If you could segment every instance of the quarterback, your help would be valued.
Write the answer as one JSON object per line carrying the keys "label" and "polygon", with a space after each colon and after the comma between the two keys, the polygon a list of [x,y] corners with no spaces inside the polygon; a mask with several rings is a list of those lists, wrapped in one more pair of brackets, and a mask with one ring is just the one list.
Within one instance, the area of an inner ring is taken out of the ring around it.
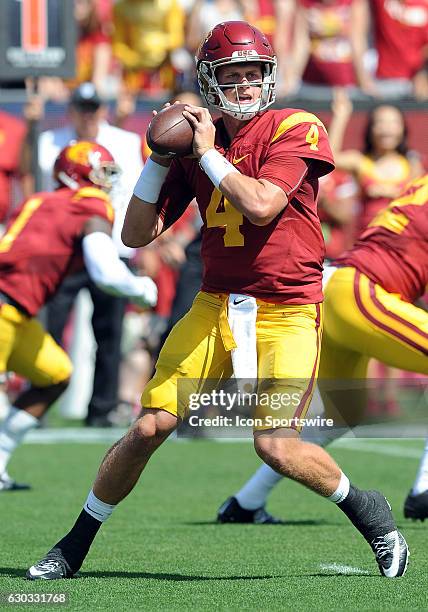
{"label": "quarterback", "polygon": [[[424,303],[417,301],[425,294],[428,283],[428,174],[409,184],[405,192],[377,214],[352,248],[336,260],[328,271],[325,287],[325,322],[320,363],[320,380],[346,382],[366,378],[369,359],[374,358],[393,367],[428,375],[428,314]],[[220,508],[218,517],[221,522],[253,522],[255,510],[262,511],[268,494],[282,477],[267,466],[262,466],[244,486]],[[335,423],[344,425],[330,432],[303,430],[302,439],[315,439],[323,446],[360,421],[366,403],[364,389],[356,392],[351,403],[349,394],[344,405],[340,405],[343,394],[333,402],[331,393],[322,392],[326,413],[335,415]],[[416,480],[404,504],[405,518],[422,519],[428,518],[428,446],[427,442],[420,464]]]}
{"label": "quarterback", "polygon": [[0,428],[0,492],[28,488],[15,482],[7,473],[6,468],[11,455],[28,431],[35,427],[45,412],[67,387],[72,368],[68,356],[46,331],[35,317],[41,308],[54,294],[67,274],[77,270],[85,264],[92,279],[104,291],[118,295],[128,296],[141,305],[150,306],[156,303],[156,289],[150,278],[134,276],[121,261],[110,236],[112,227],[113,215],[108,193],[120,171],[109,151],[96,143],[80,141],[65,147],[57,157],[54,167],[54,176],[59,188],[51,193],[36,193],[17,210],[0,241],[0,372],[14,371],[30,381],[31,387],[20,395]]}
{"label": "quarterback", "polygon": [[[229,377],[257,379],[262,390],[299,393],[300,401],[287,407],[279,416],[291,422],[305,416],[314,389],[318,368],[322,323],[322,264],[324,248],[316,207],[319,177],[334,169],[325,127],[315,115],[298,109],[267,110],[275,100],[276,57],[265,35],[245,22],[227,22],[216,25],[203,41],[197,53],[196,66],[201,93],[206,102],[222,114],[214,124],[207,108],[188,105],[183,112],[194,128],[193,158],[166,159],[153,153],[137,183],[127,211],[122,236],[125,243],[135,247],[149,243],[179,217],[195,196],[204,222],[202,244],[204,271],[202,287],[187,315],[175,326],[160,353],[155,373],[142,394],[142,413],[126,435],[110,449],[101,465],[92,490],[73,528],[41,560],[27,571],[27,578],[69,578],[79,569],[102,523],[110,516],[117,504],[131,492],[152,454],[176,427],[188,408],[177,390],[182,379],[206,391],[211,381]],[[298,428],[269,428],[268,412],[256,407],[254,441],[257,454],[276,471],[299,482],[338,505],[371,545],[382,574],[391,578],[405,574],[408,552],[405,540],[397,530],[388,502],[380,492],[360,490],[352,484],[323,448],[300,440]]]}

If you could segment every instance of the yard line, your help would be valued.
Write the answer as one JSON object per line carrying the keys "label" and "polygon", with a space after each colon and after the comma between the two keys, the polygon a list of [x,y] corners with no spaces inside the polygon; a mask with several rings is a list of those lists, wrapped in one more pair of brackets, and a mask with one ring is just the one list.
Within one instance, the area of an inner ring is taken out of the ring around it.
{"label": "yard line", "polygon": [[[112,443],[119,439],[127,430],[123,428],[113,428],[109,429],[97,428],[47,428],[45,429],[37,429],[29,433],[24,442],[26,444],[47,444],[68,443],[91,444],[95,443],[104,444]],[[328,448],[369,453],[387,456],[394,456],[412,459],[419,459],[423,448],[406,448],[406,445],[401,445],[399,440],[390,440],[382,439],[378,441],[371,439],[370,440],[350,438],[345,438],[334,441]],[[247,438],[225,438],[213,440],[220,443],[250,443],[253,439]],[[177,442],[191,442],[192,438],[177,437],[173,434],[170,439]]]}
{"label": "yard line", "polygon": [[366,452],[375,454],[400,457],[402,458],[419,459],[421,456],[422,449],[408,448],[396,442],[394,443],[383,444],[383,439],[380,444],[372,440],[367,440],[347,439],[345,440],[337,440],[330,446],[342,450]]}
{"label": "yard line", "polygon": [[351,566],[334,563],[328,564],[319,564],[319,568],[324,571],[334,572],[338,574],[357,575],[368,575],[369,573],[368,571],[363,569]]}

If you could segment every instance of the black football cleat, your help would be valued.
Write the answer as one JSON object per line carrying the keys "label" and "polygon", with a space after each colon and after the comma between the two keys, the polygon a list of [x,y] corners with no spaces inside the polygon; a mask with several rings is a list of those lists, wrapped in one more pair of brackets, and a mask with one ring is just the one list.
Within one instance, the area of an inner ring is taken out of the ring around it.
{"label": "black football cleat", "polygon": [[404,517],[415,520],[419,520],[424,521],[428,516],[428,490],[414,496],[411,491],[410,491],[405,501],[404,506]]}
{"label": "black football cleat", "polygon": [[383,576],[390,578],[403,576],[406,571],[409,557],[409,550],[406,542],[401,533],[397,530],[388,500],[379,492],[374,490],[360,492],[365,496],[364,503],[354,523],[369,543],[374,553],[380,571]]}
{"label": "black football cleat", "polygon": [[0,477],[0,492],[19,491],[28,490],[32,488],[29,484],[19,483],[14,480],[5,472]]}
{"label": "black football cleat", "polygon": [[239,503],[235,497],[230,497],[222,504],[218,511],[217,520],[220,523],[241,523],[264,524],[284,524],[284,521],[273,516],[266,511],[264,507],[261,507],[255,510],[248,510],[243,508]]}
{"label": "black football cleat", "polygon": [[26,578],[30,580],[55,580],[71,578],[75,575],[74,574],[59,548],[53,548],[45,557],[36,564],[29,568],[26,574]]}
{"label": "black football cleat", "polygon": [[370,544],[375,556],[379,568],[382,575],[389,578],[394,578],[403,576],[406,571],[410,554],[406,541],[400,532],[396,530],[381,536],[376,537]]}

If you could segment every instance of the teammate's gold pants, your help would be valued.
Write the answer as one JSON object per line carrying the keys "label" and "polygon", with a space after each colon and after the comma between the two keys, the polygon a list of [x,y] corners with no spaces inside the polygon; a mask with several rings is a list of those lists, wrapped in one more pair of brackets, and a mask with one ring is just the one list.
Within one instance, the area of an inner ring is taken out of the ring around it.
{"label": "teammate's gold pants", "polygon": [[[183,418],[188,413],[188,405],[178,399],[177,388],[179,379],[192,381],[194,392],[209,391],[217,382],[232,377],[232,367],[230,350],[234,345],[227,319],[227,296],[199,292],[190,310],[175,326],[168,337],[160,353],[155,374],[144,390],[141,401],[143,408],[161,409]],[[322,324],[321,319],[322,309],[320,304],[298,305],[279,305],[257,300],[258,308],[256,326],[259,386],[273,379],[270,389],[299,397],[298,401],[274,411],[275,416],[290,420],[304,418],[311,400],[318,369]],[[268,409],[257,406],[255,418],[265,418]],[[271,428],[267,425],[258,429]]]}
{"label": "teammate's gold pants", "polygon": [[358,423],[365,408],[365,385],[354,384],[354,393],[346,394],[347,387],[352,387],[352,379],[366,379],[369,359],[374,358],[390,366],[423,374],[428,374],[428,313],[412,304],[405,301],[397,294],[389,293],[353,267],[338,268],[331,277],[325,290],[325,320],[319,376],[320,385],[322,389],[324,380],[334,379],[334,384],[325,383],[324,388],[343,390],[343,394],[336,397],[335,406],[322,393],[328,416],[334,416],[333,411],[343,410],[349,425]]}
{"label": "teammate's gold pants", "polygon": [[45,387],[65,381],[70,377],[72,370],[72,365],[68,356],[63,350],[45,330],[38,320],[27,316],[10,304],[0,304],[0,372],[12,371],[26,378],[36,387]]}

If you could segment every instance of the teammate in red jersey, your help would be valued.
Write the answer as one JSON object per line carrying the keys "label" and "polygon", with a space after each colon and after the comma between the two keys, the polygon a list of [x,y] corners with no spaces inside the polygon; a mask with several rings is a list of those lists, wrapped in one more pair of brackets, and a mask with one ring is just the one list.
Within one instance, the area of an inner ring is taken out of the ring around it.
{"label": "teammate in red jersey", "polygon": [[0,242],[0,373],[13,371],[29,380],[32,386],[18,397],[0,429],[0,491],[10,491],[29,487],[17,483],[8,476],[6,468],[11,455],[28,431],[35,427],[50,405],[60,396],[67,386],[72,368],[68,356],[46,331],[35,317],[41,308],[53,295],[66,275],[85,264],[91,277],[100,288],[114,294],[128,296],[143,306],[153,306],[156,301],[156,289],[151,279],[133,276],[120,259],[110,236],[113,218],[113,212],[107,192],[112,186],[119,170],[110,153],[102,145],[81,141],[68,146],[61,151],[55,163],[54,172],[59,187],[54,193],[36,193],[17,210]]}
{"label": "teammate in red jersey", "polygon": [[338,504],[371,545],[382,574],[389,577],[403,575],[407,564],[407,545],[395,525],[388,503],[379,492],[357,490],[323,449],[299,440],[300,420],[305,416],[316,380],[321,334],[321,276],[324,248],[316,207],[318,177],[332,170],[333,163],[324,126],[315,115],[298,109],[267,110],[275,98],[276,59],[265,35],[245,22],[227,22],[217,25],[204,40],[197,54],[197,70],[201,92],[206,101],[221,112],[221,118],[214,124],[208,109],[187,105],[183,114],[192,123],[194,131],[193,159],[166,159],[152,154],[136,186],[129,205],[122,235],[126,245],[144,246],[177,219],[195,196],[203,219],[202,255],[205,269],[202,288],[188,314],[173,328],[161,351],[154,376],[142,394],[142,414],[130,430],[107,454],[83,509],[71,531],[54,546],[42,560],[27,571],[28,579],[54,579],[70,577],[79,569],[100,526],[135,485],[148,460],[188,411],[190,396],[179,387],[179,378],[193,391],[208,389],[224,378],[257,379],[270,398],[273,390],[294,395],[298,400],[280,407],[283,426],[273,429],[268,408],[259,404],[255,410],[254,446],[261,458],[275,469]]}
{"label": "teammate in red jersey", "polygon": [[[325,298],[325,323],[320,364],[320,380],[338,380],[340,388],[356,379],[362,381],[366,379],[369,360],[374,358],[392,367],[428,375],[428,315],[425,304],[418,305],[418,301],[425,293],[428,282],[428,174],[411,183],[403,194],[393,201],[374,218],[353,247],[332,263],[334,267],[326,269]],[[263,509],[268,494],[282,477],[267,466],[262,466],[244,486],[219,509],[220,522],[250,522],[255,509]],[[357,390],[344,401],[343,394],[324,393],[323,397],[328,412],[336,411],[341,416],[336,422],[345,426],[334,430],[302,431],[303,439],[314,439],[314,432],[318,443],[325,445],[360,422],[366,403],[366,390],[359,385],[352,385]],[[427,441],[414,485],[405,502],[404,512],[405,518],[428,519],[428,445]]]}

